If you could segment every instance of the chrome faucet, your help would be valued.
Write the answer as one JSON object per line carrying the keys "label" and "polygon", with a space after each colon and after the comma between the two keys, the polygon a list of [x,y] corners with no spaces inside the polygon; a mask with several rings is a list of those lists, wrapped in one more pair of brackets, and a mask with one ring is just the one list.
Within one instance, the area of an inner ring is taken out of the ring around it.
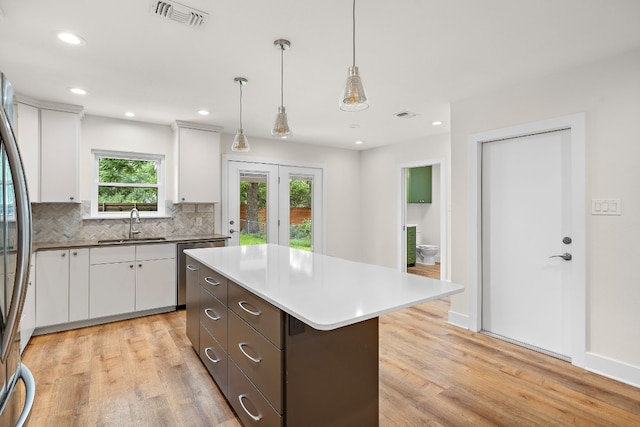
{"label": "chrome faucet", "polygon": [[133,229],[133,225],[134,221],[133,222],[134,213],[136,218],[135,223],[140,223],[140,218],[138,209],[135,206],[131,209],[130,214],[130,222],[129,235],[129,239],[133,239],[134,235],[141,233],[139,232],[141,231]]}

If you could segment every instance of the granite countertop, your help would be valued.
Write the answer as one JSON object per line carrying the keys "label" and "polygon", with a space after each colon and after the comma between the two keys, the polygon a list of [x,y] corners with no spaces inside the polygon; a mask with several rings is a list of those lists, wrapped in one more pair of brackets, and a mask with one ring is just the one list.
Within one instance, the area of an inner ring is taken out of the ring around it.
{"label": "granite countertop", "polygon": [[124,241],[118,241],[115,239],[109,243],[99,243],[99,240],[72,241],[54,242],[40,242],[32,244],[32,250],[34,251],[90,247],[97,247],[145,244],[178,243],[193,242],[215,240],[227,240],[229,236],[217,234],[208,234],[204,235],[182,236],[167,236],[162,240],[145,240],[153,237],[139,237],[136,239]]}
{"label": "granite countertop", "polygon": [[312,327],[321,330],[332,330],[425,302],[445,297],[463,291],[463,286],[449,282],[406,273],[391,268],[356,262],[271,244],[262,245],[193,249],[185,250],[186,254],[228,278],[251,292]]}

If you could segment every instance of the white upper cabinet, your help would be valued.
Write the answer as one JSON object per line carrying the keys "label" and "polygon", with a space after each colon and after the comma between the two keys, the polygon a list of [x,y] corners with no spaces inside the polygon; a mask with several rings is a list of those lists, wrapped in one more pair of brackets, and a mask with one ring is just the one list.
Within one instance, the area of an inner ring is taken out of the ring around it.
{"label": "white upper cabinet", "polygon": [[174,154],[175,170],[174,203],[215,203],[220,202],[221,171],[220,144],[220,127],[176,121],[172,127],[174,132]]}
{"label": "white upper cabinet", "polygon": [[79,190],[79,159],[82,107],[63,104],[51,104],[38,101],[22,96],[18,96],[18,111],[17,138],[25,170],[30,198],[30,202],[61,202],[80,203]]}
{"label": "white upper cabinet", "polygon": [[41,125],[41,161],[40,202],[66,202],[79,203],[79,167],[78,163],[80,132],[80,114],[42,109],[40,113]]}
{"label": "white upper cabinet", "polygon": [[38,108],[28,104],[18,103],[17,106],[18,115],[17,124],[17,140],[23,162],[30,200],[32,202],[39,202],[40,188],[39,158],[40,134],[40,117]]}

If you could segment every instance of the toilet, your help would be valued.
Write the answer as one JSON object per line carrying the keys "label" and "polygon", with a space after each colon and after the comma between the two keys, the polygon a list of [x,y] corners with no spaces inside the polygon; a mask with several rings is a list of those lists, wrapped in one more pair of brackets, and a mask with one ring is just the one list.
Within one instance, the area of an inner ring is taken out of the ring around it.
{"label": "toilet", "polygon": [[[435,265],[436,263],[435,257],[439,251],[439,245],[431,245],[419,243],[416,246],[416,254],[418,259],[421,264],[430,265]],[[416,242],[422,242],[421,238],[421,234],[418,230],[416,233]]]}

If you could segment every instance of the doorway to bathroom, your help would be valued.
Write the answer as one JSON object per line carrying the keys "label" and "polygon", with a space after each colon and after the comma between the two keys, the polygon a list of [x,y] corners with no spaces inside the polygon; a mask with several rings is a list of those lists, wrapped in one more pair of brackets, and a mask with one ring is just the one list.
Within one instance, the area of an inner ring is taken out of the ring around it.
{"label": "doorway to bathroom", "polygon": [[[449,275],[448,269],[447,208],[447,201],[446,158],[441,158],[406,163],[400,164],[400,202],[399,206],[400,230],[398,241],[399,264],[402,271],[447,281]],[[425,249],[418,249],[421,245]]]}

